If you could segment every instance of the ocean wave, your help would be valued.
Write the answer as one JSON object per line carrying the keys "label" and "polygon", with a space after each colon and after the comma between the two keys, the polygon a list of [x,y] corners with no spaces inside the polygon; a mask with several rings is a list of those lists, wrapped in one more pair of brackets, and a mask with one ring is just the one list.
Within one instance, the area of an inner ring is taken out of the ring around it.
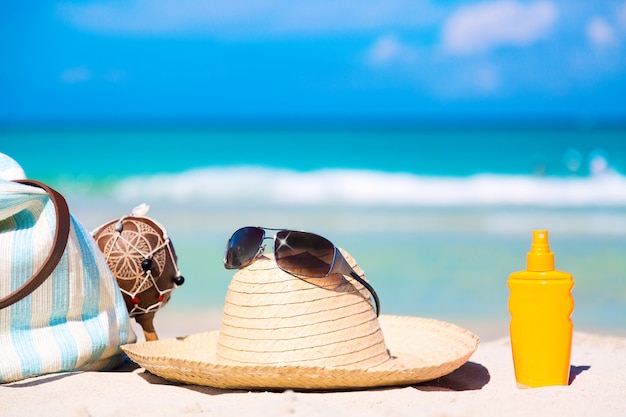
{"label": "ocean wave", "polygon": [[397,173],[362,170],[326,169],[306,172],[251,166],[217,167],[192,170],[179,173],[129,177],[115,184],[112,192],[115,197],[123,201],[135,201],[139,199],[162,200],[184,203],[192,202],[222,204],[245,202],[262,204],[318,206],[323,205],[438,207],[497,206],[584,207],[626,207],[626,176],[616,173],[585,177],[545,177],[514,175],[482,174],[464,177],[445,177],[423,176],[407,173]]}

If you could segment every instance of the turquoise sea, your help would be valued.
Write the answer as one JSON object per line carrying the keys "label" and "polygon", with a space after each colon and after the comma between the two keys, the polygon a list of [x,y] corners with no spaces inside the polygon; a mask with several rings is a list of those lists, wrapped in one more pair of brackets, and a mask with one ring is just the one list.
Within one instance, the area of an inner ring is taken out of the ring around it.
{"label": "turquoise sea", "polygon": [[322,234],[354,256],[380,297],[382,314],[410,314],[450,321],[481,334],[505,335],[509,327],[507,274],[524,268],[533,229],[548,229],[557,268],[574,274],[574,323],[577,330],[626,335],[626,128],[520,127],[427,127],[260,127],[136,128],[0,128],[0,151],[18,160],[30,178],[47,181],[65,195],[75,216],[89,229],[127,213],[142,202],[151,205],[149,215],[165,225],[174,243],[186,283],[176,290],[169,305],[160,313],[221,308],[232,273],[221,266],[224,247],[233,230],[246,225],[293,228]]}

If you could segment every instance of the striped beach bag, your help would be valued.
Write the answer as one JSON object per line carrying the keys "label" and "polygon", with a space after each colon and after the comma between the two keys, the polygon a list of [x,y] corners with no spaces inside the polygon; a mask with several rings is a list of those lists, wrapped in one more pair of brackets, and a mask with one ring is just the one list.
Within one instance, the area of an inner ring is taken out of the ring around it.
{"label": "striped beach bag", "polygon": [[113,275],[92,237],[70,213],[62,195],[44,184],[35,181],[18,179],[24,171],[10,158],[0,153],[0,383],[51,373],[78,370],[99,370],[110,369],[120,365],[124,358],[119,346],[136,340],[121,293]]}

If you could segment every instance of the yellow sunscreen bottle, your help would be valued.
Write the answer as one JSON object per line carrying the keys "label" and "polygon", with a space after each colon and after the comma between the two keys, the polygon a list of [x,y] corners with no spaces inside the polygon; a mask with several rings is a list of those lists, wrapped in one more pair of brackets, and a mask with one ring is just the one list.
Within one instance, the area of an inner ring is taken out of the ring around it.
{"label": "yellow sunscreen bottle", "polygon": [[571,273],[554,270],[554,255],[549,246],[547,230],[534,230],[531,251],[527,255],[527,269],[509,274],[508,285],[510,291],[509,302],[509,310],[511,315],[510,332],[513,360],[518,387],[523,388],[557,385],[567,385],[569,381],[570,361],[573,327],[571,317],[574,307],[574,301],[571,293],[574,283]]}

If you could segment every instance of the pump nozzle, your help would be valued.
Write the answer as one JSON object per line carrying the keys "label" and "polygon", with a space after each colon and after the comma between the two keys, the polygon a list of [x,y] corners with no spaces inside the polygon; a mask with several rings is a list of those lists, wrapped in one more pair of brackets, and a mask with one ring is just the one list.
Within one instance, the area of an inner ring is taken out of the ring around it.
{"label": "pump nozzle", "polygon": [[550,251],[550,248],[548,240],[548,230],[533,230],[533,239],[530,252],[527,255],[527,270],[532,271],[549,271],[554,270],[554,253]]}

